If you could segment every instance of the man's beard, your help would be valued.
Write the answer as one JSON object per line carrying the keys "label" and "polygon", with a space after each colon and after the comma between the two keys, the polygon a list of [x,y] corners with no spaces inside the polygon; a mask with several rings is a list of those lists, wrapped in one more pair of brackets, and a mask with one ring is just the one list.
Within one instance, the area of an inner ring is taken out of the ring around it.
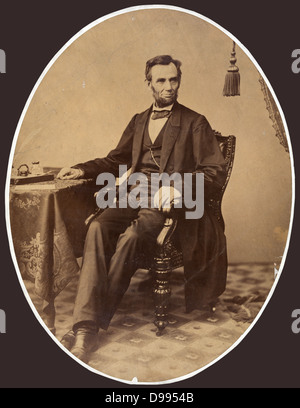
{"label": "man's beard", "polygon": [[153,87],[152,88],[153,96],[155,100],[155,103],[157,107],[162,108],[169,106],[173,104],[177,101],[178,95],[178,90],[173,93],[175,94],[170,95],[170,98],[164,98],[160,96],[159,97],[159,93],[155,91]]}

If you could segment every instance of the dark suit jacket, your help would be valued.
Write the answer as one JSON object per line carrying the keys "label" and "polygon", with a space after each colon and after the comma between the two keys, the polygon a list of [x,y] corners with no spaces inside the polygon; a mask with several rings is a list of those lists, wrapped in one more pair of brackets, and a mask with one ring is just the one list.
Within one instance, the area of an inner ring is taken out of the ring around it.
{"label": "dark suit jacket", "polygon": [[[160,171],[169,173],[178,172],[182,174],[185,173],[204,172],[205,180],[209,183],[215,184],[218,188],[222,186],[226,177],[225,170],[225,163],[214,134],[208,122],[205,117],[189,109],[178,103],[175,103],[171,116],[168,122],[162,147]],[[116,148],[109,153],[107,157],[93,160],[75,166],[83,169],[87,178],[96,178],[99,173],[105,172],[109,172],[117,176],[119,171],[119,164],[127,165],[134,173],[138,165],[138,161],[140,156],[144,131],[151,109],[151,107],[142,113],[134,116],[125,130]]]}
{"label": "dark suit jacket", "polygon": [[[205,117],[176,102],[166,126],[162,147],[160,163],[160,171],[170,174],[177,172],[181,174],[203,172],[205,183],[205,198],[209,199],[215,191],[221,188],[226,178],[225,162],[214,133]],[[178,235],[183,254],[186,283],[185,288],[187,309],[190,310],[208,303],[220,295],[225,289],[227,266],[227,260],[226,241],[223,228],[206,207],[203,218],[196,220],[190,220],[180,219],[178,227]],[[152,107],[141,113],[135,115],[126,128],[116,148],[103,158],[93,160],[73,166],[83,170],[86,178],[96,178],[101,172],[109,172],[118,177],[120,164],[126,165],[133,172],[137,171],[145,127],[151,112]]]}

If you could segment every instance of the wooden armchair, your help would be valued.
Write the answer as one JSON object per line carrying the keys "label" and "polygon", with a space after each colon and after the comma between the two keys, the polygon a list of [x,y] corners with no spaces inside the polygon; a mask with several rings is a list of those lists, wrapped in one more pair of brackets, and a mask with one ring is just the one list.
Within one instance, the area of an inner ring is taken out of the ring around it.
{"label": "wooden armchair", "polygon": [[[183,266],[182,252],[176,246],[173,237],[177,224],[177,220],[173,218],[167,218],[164,226],[157,240],[157,248],[152,265],[148,266],[150,273],[153,278],[153,291],[155,307],[155,319],[154,323],[157,328],[156,336],[161,336],[165,327],[168,325],[168,307],[171,294],[170,281],[170,277],[172,270]],[[222,136],[219,132],[215,132],[218,142],[226,163],[227,176],[224,184],[218,193],[217,197],[210,200],[209,204],[218,220],[224,229],[224,222],[221,209],[222,198],[230,178],[234,160],[236,139],[235,136]],[[214,305],[210,305],[212,313],[215,310]]]}

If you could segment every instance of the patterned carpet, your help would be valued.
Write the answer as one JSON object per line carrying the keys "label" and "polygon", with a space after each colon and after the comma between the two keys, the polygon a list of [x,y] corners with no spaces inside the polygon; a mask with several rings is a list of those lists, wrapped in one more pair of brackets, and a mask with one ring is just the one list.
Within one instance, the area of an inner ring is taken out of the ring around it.
{"label": "patterned carpet", "polygon": [[[89,366],[107,376],[128,382],[136,378],[139,383],[154,383],[176,379],[190,374],[211,363],[234,344],[250,325],[262,306],[274,282],[274,269],[272,264],[239,264],[229,266],[227,289],[220,299],[215,313],[211,315],[207,310],[195,311],[186,315],[184,308],[183,274],[181,269],[172,272],[172,289],[169,324],[163,336],[157,338],[153,321],[153,301],[150,292],[140,292],[138,286],[145,277],[146,272],[142,270],[137,271],[125,296],[107,332],[101,331],[99,335],[99,349],[91,355]],[[77,277],[67,287],[56,299],[56,336],[59,340],[72,327],[72,313],[77,284]],[[25,284],[36,309],[40,312],[42,303],[34,293],[32,284],[26,280]]]}

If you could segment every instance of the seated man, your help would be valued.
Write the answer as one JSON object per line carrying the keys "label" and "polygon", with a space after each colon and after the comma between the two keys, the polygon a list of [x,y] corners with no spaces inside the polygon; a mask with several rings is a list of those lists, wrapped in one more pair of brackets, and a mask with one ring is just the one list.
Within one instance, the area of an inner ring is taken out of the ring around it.
{"label": "seated man", "polygon": [[[118,177],[120,164],[131,169],[131,174],[137,173],[145,175],[145,181],[150,180],[152,175],[165,173],[169,175],[204,174],[204,193],[205,203],[223,184],[226,176],[224,159],[213,131],[205,117],[176,102],[181,81],[181,63],[170,56],[164,55],[155,57],[146,63],[146,81],[154,99],[153,105],[143,113],[134,116],[125,130],[116,148],[103,158],[89,161],[70,168],[63,168],[57,176],[62,179],[94,178],[106,172]],[[83,259],[74,311],[73,337],[68,333],[61,341],[78,358],[87,362],[91,351],[95,346],[99,328],[107,329],[112,318],[120,302],[130,283],[131,278],[139,266],[139,253],[153,253],[157,237],[163,227],[166,214],[170,211],[169,199],[162,190],[153,198],[150,192],[145,204],[141,198],[140,205],[126,206],[114,204],[100,213],[90,224],[86,238]],[[178,233],[184,261],[186,310],[190,311],[216,299],[225,289],[227,267],[226,242],[222,227],[205,204],[202,218],[194,219],[185,216],[183,209],[179,209]],[[182,192],[173,188],[172,195],[179,200]]]}

